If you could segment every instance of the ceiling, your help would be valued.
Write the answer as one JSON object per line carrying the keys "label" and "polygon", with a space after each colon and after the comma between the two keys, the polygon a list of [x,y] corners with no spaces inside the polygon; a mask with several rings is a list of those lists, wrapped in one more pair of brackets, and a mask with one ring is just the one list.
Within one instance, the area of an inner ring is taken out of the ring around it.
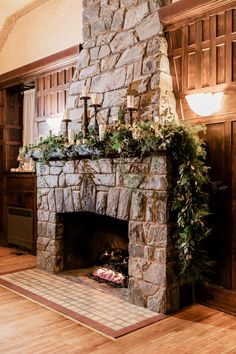
{"label": "ceiling", "polygon": [[4,24],[6,20],[7,19],[15,13],[20,10],[24,7],[33,2],[35,0],[0,0],[0,15],[1,13],[0,20],[0,32],[3,28]]}

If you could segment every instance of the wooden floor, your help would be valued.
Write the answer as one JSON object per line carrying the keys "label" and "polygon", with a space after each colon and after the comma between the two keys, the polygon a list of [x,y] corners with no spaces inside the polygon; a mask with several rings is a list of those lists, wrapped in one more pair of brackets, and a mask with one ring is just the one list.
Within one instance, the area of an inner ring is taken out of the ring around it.
{"label": "wooden floor", "polygon": [[36,257],[18,249],[12,248],[10,248],[0,247],[0,275],[7,273],[13,272],[21,269],[25,269],[32,268],[36,263]]}
{"label": "wooden floor", "polygon": [[[154,354],[159,353],[163,354],[204,353],[222,354],[227,353],[236,354],[236,317],[199,305],[194,305],[159,322],[120,338],[114,342],[70,320],[12,292],[0,286],[0,354],[42,354],[61,354],[66,353],[87,354],[91,353],[102,354]],[[35,260],[29,255],[29,262],[25,262],[25,256],[15,256],[7,249],[0,248],[0,273],[23,268]]]}

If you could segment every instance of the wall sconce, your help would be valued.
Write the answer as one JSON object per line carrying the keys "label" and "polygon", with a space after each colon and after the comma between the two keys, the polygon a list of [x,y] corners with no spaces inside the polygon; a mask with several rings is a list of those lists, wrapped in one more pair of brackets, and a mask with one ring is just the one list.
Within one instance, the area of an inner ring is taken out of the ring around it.
{"label": "wall sconce", "polygon": [[209,93],[204,93],[192,94],[188,95],[185,97],[187,101],[189,106],[193,112],[201,116],[207,116],[211,115],[219,110],[221,106],[222,100],[224,94],[223,92],[219,92],[215,93],[207,92]]}
{"label": "wall sconce", "polygon": [[46,121],[49,129],[49,133],[51,134],[58,135],[60,131],[61,126],[62,118],[61,116],[57,116],[52,118],[47,118]]}

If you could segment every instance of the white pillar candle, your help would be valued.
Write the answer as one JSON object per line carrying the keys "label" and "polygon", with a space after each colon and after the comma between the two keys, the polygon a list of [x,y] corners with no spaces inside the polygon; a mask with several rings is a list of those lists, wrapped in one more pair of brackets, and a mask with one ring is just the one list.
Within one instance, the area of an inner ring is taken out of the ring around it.
{"label": "white pillar candle", "polygon": [[88,97],[88,89],[86,85],[85,84],[82,88],[82,92],[81,96],[84,97]]}
{"label": "white pillar candle", "polygon": [[74,130],[73,129],[69,129],[68,134],[68,138],[69,144],[74,144],[75,136]]}
{"label": "white pillar candle", "polygon": [[135,97],[132,95],[128,95],[127,98],[127,108],[135,108]]}
{"label": "white pillar candle", "polygon": [[100,124],[99,127],[99,137],[100,141],[104,140],[104,138],[106,130],[106,125],[104,124]]}
{"label": "white pillar candle", "polygon": [[91,96],[91,103],[92,105],[96,105],[97,103],[97,94],[96,93],[92,93]]}
{"label": "white pillar candle", "polygon": [[66,110],[64,110],[63,116],[63,120],[64,118],[66,120],[68,117],[68,111]]}

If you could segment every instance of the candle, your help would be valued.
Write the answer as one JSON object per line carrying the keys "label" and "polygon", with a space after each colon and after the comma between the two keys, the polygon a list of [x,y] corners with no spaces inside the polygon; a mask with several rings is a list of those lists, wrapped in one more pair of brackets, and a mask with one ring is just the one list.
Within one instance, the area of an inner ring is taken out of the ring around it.
{"label": "candle", "polygon": [[127,98],[127,108],[130,109],[135,108],[135,97],[132,95],[128,95]]}
{"label": "candle", "polygon": [[81,96],[84,97],[88,97],[88,90],[86,85],[85,84],[82,88],[82,92]]}
{"label": "candle", "polygon": [[165,120],[164,116],[160,116],[159,118],[159,122],[162,126],[163,125],[165,124]]}
{"label": "candle", "polygon": [[66,120],[68,119],[68,110],[64,110],[63,119]]}
{"label": "candle", "polygon": [[99,127],[99,137],[100,141],[104,140],[104,138],[106,130],[106,126],[103,122],[103,124],[100,124]]}
{"label": "candle", "polygon": [[96,93],[92,93],[91,96],[91,101],[92,105],[96,105],[97,103],[97,94]]}
{"label": "candle", "polygon": [[69,129],[68,136],[69,145],[70,144],[74,144],[75,136],[74,130],[73,129]]}
{"label": "candle", "polygon": [[154,115],[153,119],[154,117],[154,122],[157,123],[161,122],[160,121],[160,117],[158,115]]}

